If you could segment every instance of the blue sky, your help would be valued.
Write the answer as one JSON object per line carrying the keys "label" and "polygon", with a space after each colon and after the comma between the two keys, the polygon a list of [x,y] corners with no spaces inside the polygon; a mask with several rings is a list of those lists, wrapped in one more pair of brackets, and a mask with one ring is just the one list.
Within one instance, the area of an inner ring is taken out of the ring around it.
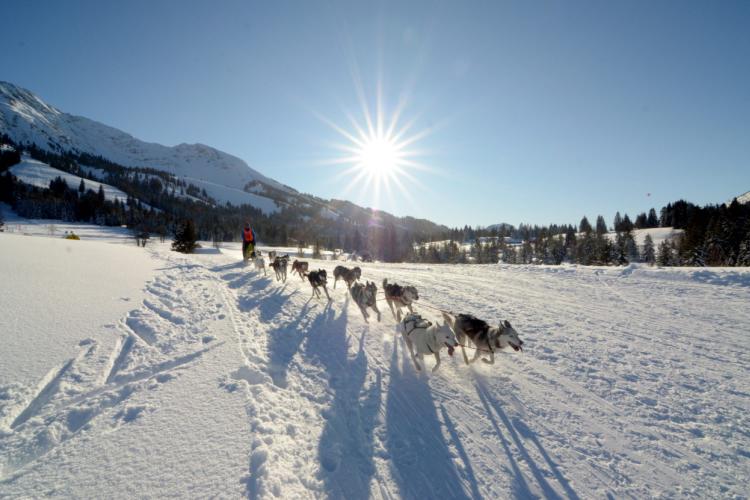
{"label": "blue sky", "polygon": [[[342,198],[402,215],[412,215],[451,225],[486,225],[498,222],[567,223],[602,214],[610,224],[616,210],[632,215],[683,197],[697,203],[718,203],[750,190],[750,2],[696,2],[365,2],[133,1],[127,2],[3,1],[0,78],[28,88],[62,110],[101,121],[146,140],[168,144],[201,142],[241,157],[259,171],[304,192],[327,198]],[[347,114],[364,123],[360,95],[374,112],[379,85],[387,116],[403,101],[402,123],[414,122],[407,134],[422,137],[406,149],[430,170],[409,170],[413,179],[402,178],[405,190],[375,198],[373,186],[361,182],[347,190],[355,174],[339,175],[346,167],[327,162],[342,155],[333,145],[348,142],[325,121],[353,130]]]}

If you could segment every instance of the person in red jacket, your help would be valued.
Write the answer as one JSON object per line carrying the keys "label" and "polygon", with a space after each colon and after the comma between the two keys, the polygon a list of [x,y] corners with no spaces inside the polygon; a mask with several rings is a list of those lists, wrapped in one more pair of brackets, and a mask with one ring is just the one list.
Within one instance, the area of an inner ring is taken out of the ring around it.
{"label": "person in red jacket", "polygon": [[243,230],[242,237],[242,245],[243,259],[246,261],[250,259],[255,257],[254,247],[255,247],[256,240],[254,231],[251,227],[249,222],[247,222]]}

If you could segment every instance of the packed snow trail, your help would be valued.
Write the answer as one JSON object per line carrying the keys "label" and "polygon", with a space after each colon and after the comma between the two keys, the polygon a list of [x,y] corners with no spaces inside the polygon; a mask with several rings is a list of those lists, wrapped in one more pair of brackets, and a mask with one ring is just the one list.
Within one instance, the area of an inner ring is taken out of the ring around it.
{"label": "packed snow trail", "polygon": [[[385,301],[378,302],[383,321],[366,324],[343,285],[329,291],[333,301],[312,299],[310,285],[291,273],[283,285],[237,261],[239,246],[187,256],[168,251],[167,245],[154,245],[146,252],[156,270],[130,311],[68,349],[34,379],[6,380],[0,388],[0,495],[107,496],[151,495],[280,497],[381,498],[613,498],[746,496],[750,455],[747,333],[750,329],[750,271],[618,268],[364,264],[362,280],[416,285],[422,299],[414,309],[433,320],[440,319],[434,308],[471,313],[494,322],[508,318],[525,341],[525,353],[500,352],[493,367],[479,362],[467,368],[458,352],[434,374],[416,372]],[[333,262],[311,261],[311,269],[335,267]],[[44,348],[33,352],[37,363],[45,361]],[[86,267],[87,263],[69,259],[68,265]],[[75,336],[75,328],[68,325],[65,338]],[[118,246],[82,241],[82,245]]]}

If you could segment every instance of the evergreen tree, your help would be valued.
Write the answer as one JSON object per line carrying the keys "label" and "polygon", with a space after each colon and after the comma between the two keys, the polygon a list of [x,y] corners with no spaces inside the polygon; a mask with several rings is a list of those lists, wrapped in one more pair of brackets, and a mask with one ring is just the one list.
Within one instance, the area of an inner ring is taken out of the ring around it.
{"label": "evergreen tree", "polygon": [[625,265],[629,263],[626,253],[626,248],[625,233],[619,231],[616,235],[615,243],[612,249],[612,259],[616,264],[621,265]]}
{"label": "evergreen tree", "polygon": [[78,189],[79,196],[84,194],[86,189],[85,184],[83,179],[81,179]]}
{"label": "evergreen tree", "polygon": [[651,208],[648,214],[647,219],[647,226],[645,227],[651,228],[655,228],[659,226],[659,221],[657,217],[656,212],[654,208]]}
{"label": "evergreen tree", "polygon": [[562,235],[558,235],[556,236],[550,235],[548,240],[548,244],[549,254],[550,263],[557,265],[562,263],[566,256],[566,247]]}
{"label": "evergreen tree", "polygon": [[637,262],[640,256],[637,245],[631,231],[624,234],[624,253],[629,263],[630,262]]}
{"label": "evergreen tree", "polygon": [[641,213],[637,216],[634,224],[636,229],[641,229],[646,228],[648,227],[647,216],[645,212]]}
{"label": "evergreen tree", "polygon": [[575,252],[576,262],[583,265],[591,265],[595,258],[595,250],[594,239],[590,232],[584,234],[582,237],[578,238]]}
{"label": "evergreen tree", "polygon": [[668,240],[663,240],[659,245],[657,254],[656,261],[659,266],[673,266],[673,251],[671,246]]}
{"label": "evergreen tree", "polygon": [[592,227],[588,220],[586,216],[584,216],[580,222],[579,227],[579,232],[586,234],[588,234],[592,232]]}
{"label": "evergreen tree", "polygon": [[646,263],[652,265],[656,262],[656,258],[653,240],[650,234],[648,234],[645,236],[643,249],[641,255],[641,260]]}
{"label": "evergreen tree", "polygon": [[608,232],[608,229],[605,221],[603,216],[599,215],[597,218],[596,225],[596,235],[600,235],[604,234]]}
{"label": "evergreen tree", "polygon": [[747,236],[744,241],[740,244],[736,260],[734,265],[741,266],[750,266],[750,232],[748,232]]}
{"label": "evergreen tree", "polygon": [[520,259],[520,264],[528,264],[532,262],[533,256],[533,250],[531,244],[528,240],[525,240],[521,246]]}
{"label": "evergreen tree", "polygon": [[614,217],[613,226],[614,231],[618,232],[622,231],[622,218],[620,212],[618,211]]}
{"label": "evergreen tree", "polygon": [[102,184],[100,184],[99,187],[97,194],[97,201],[99,206],[103,205],[105,201],[105,195]]}
{"label": "evergreen tree", "polygon": [[622,228],[621,230],[625,232],[629,232],[633,230],[634,229],[634,225],[628,215],[629,214],[625,214],[623,218],[622,224]]}
{"label": "evergreen tree", "polygon": [[184,253],[192,253],[197,246],[197,235],[194,223],[190,218],[181,223],[176,232],[174,240],[171,247],[173,251]]}

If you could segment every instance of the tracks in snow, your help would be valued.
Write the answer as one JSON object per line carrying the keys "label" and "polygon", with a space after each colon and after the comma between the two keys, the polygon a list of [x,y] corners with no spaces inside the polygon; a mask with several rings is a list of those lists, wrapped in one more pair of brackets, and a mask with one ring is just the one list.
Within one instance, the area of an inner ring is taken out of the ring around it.
{"label": "tracks in snow", "polygon": [[[212,299],[211,274],[177,258],[168,258],[166,262],[174,264],[146,286],[146,298],[140,308],[132,310],[113,329],[103,332],[102,340],[86,339],[82,341],[78,355],[51,369],[27,395],[11,387],[6,390],[15,402],[10,409],[5,408],[6,432],[0,432],[0,484],[13,481],[22,475],[41,458],[94,425],[103,429],[114,429],[138,419],[145,409],[141,404],[131,408],[126,403],[144,389],[154,389],[178,376],[180,371],[213,349],[223,344],[207,333],[208,325],[221,316],[224,305]],[[112,343],[112,331],[117,335]]]}
{"label": "tracks in snow", "polygon": [[[532,423],[525,423],[517,396],[498,396],[496,376],[481,385],[478,377],[486,377],[491,372],[447,364],[434,376],[417,375],[402,348],[390,311],[383,311],[383,322],[366,325],[344,291],[332,291],[333,303],[308,299],[308,288],[291,279],[283,286],[252,274],[240,279],[235,272],[224,269],[221,274],[228,285],[226,298],[236,306],[230,310],[246,365],[231,374],[234,380],[246,380],[247,413],[255,436],[247,481],[249,496],[281,495],[384,496],[441,496],[458,497],[505,496],[517,486],[515,478],[490,474],[502,462],[514,463],[530,494],[576,497],[568,473],[556,465],[554,455],[564,450],[567,441],[555,446],[554,451],[545,448]],[[305,422],[307,435],[274,424],[278,422]],[[508,405],[504,418],[491,423],[496,408]],[[597,487],[605,489],[613,477],[600,474]],[[283,464],[296,464],[293,475]],[[544,437],[555,437],[545,430]]]}

